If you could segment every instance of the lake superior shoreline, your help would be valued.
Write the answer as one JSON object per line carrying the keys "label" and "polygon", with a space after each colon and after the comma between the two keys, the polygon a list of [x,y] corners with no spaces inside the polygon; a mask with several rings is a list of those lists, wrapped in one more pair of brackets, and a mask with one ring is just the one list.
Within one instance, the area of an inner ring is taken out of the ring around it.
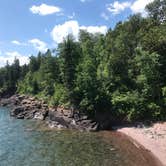
{"label": "lake superior shoreline", "polygon": [[[30,96],[20,95],[16,94],[8,98],[0,98],[0,106],[6,106],[12,108],[11,115],[18,119],[36,119],[41,120],[46,122],[50,128],[67,129],[65,128],[72,129],[76,129],[82,131],[98,131],[98,124],[92,120],[88,119],[86,115],[79,116],[79,114],[74,114],[71,110],[60,107],[49,107],[45,102]],[[131,127],[114,127],[115,131],[126,135],[131,142],[139,149],[144,149],[143,152],[147,150],[147,153],[152,153],[152,156],[156,157],[157,166],[166,166],[166,123],[157,123],[147,127],[143,126]]]}
{"label": "lake superior shoreline", "polygon": [[99,124],[93,120],[88,117],[88,116],[84,114],[80,114],[77,110],[73,110],[69,108],[66,108],[62,106],[54,107],[50,107],[46,102],[42,100],[32,96],[15,94],[9,97],[1,97],[0,100],[0,106],[2,106],[9,107],[11,111],[10,110],[10,115],[16,118],[17,119],[34,119],[44,121],[50,128],[67,129],[74,129],[82,131],[95,131],[99,130]]}
{"label": "lake superior shoreline", "polygon": [[116,131],[117,131],[126,135],[129,137],[136,147],[141,148],[141,147],[145,148],[148,152],[151,152],[161,163],[158,165],[166,166],[166,122],[164,123],[155,123],[151,126],[145,127],[146,126],[138,127],[116,127]]}

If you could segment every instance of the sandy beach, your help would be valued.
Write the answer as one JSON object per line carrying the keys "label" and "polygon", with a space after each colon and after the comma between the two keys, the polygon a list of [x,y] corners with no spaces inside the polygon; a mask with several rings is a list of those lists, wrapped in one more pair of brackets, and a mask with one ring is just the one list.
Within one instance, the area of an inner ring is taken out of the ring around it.
{"label": "sandy beach", "polygon": [[164,166],[166,166],[166,122],[164,123],[156,123],[149,127],[144,126],[132,127],[121,127],[117,129],[117,131],[122,133],[125,134],[133,139],[133,143],[137,146],[139,147],[141,145],[146,149],[154,154],[154,156],[158,158]]}

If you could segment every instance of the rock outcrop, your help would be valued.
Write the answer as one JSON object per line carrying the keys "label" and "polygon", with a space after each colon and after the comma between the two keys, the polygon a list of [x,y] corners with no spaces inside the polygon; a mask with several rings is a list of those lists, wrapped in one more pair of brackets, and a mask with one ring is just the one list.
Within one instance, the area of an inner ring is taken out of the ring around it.
{"label": "rock outcrop", "polygon": [[86,115],[80,115],[80,113],[75,111],[73,112],[72,110],[61,107],[49,107],[44,101],[31,97],[24,95],[14,95],[9,98],[2,98],[0,101],[0,105],[3,106],[7,106],[11,108],[11,110],[10,115],[18,119],[33,119],[46,121],[49,127],[53,128],[64,129],[68,128],[69,129],[75,129],[83,131],[94,131],[98,130],[98,123],[94,122],[94,121],[89,119]]}

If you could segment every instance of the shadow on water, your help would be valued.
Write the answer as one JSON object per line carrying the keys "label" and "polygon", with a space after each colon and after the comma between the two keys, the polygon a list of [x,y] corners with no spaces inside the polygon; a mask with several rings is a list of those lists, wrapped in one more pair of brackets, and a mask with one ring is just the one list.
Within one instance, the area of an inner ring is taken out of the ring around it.
{"label": "shadow on water", "polygon": [[[14,119],[9,116],[9,110],[5,108],[0,108],[0,166],[139,166],[144,166],[144,165],[148,166],[149,161],[143,159],[139,153],[142,153],[142,151],[137,151],[135,146],[126,142],[117,135],[110,132],[89,133],[85,132],[81,132],[68,130],[64,131],[50,130],[46,129],[45,125],[40,122],[28,120],[18,120]],[[140,161],[140,164],[138,165],[136,161]],[[132,151],[128,149],[133,149]],[[126,150],[126,146],[128,147]],[[128,154],[133,153],[130,155]]]}

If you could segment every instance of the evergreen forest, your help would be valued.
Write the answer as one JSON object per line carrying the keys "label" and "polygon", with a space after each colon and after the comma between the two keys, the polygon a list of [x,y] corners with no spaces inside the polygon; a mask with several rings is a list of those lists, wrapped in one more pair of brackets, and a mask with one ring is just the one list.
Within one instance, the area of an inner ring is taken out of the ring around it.
{"label": "evergreen forest", "polygon": [[146,6],[147,17],[143,17],[139,14],[132,15],[125,22],[118,22],[113,29],[109,29],[106,35],[100,34],[92,34],[82,29],[79,34],[79,39],[77,40],[70,34],[53,50],[48,50],[44,53],[39,52],[38,55],[32,56],[30,58],[29,64],[21,66],[19,61],[16,57],[12,65],[7,62],[5,67],[0,68],[0,94],[13,93],[17,93],[31,95],[44,100],[51,106],[62,106],[75,109],[85,113],[93,118],[99,112],[109,112],[112,117],[117,120],[131,122],[141,120],[166,120],[166,0],[156,0]]}

